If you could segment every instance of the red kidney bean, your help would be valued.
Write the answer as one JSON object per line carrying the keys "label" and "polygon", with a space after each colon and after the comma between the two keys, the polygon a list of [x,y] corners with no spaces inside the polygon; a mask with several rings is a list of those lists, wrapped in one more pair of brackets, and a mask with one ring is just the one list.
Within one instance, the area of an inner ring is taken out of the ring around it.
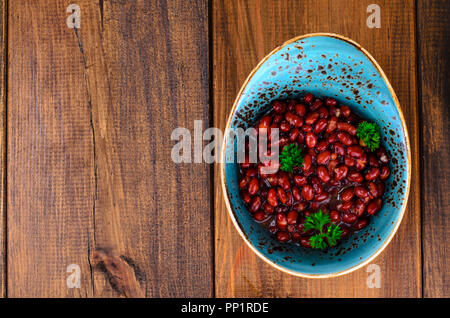
{"label": "red kidney bean", "polygon": [[260,120],[258,128],[261,129],[266,129],[270,126],[272,119],[272,117],[270,116],[265,116]]}
{"label": "red kidney bean", "polygon": [[314,98],[314,97],[311,93],[307,93],[304,97],[304,101],[308,104],[311,104],[313,102]]}
{"label": "red kidney bean", "polygon": [[388,166],[383,166],[381,169],[380,178],[381,180],[385,180],[389,177],[390,173],[390,170]]}
{"label": "red kidney bean", "polygon": [[293,142],[298,138],[300,132],[298,128],[295,128],[291,130],[289,135],[289,139],[292,143]]}
{"label": "red kidney bean", "polygon": [[308,248],[312,248],[312,245],[311,245],[309,237],[302,237],[300,240],[300,244],[304,247]]}
{"label": "red kidney bean", "polygon": [[319,118],[323,118],[327,119],[329,117],[329,113],[328,109],[324,107],[320,107],[318,110],[319,114]]}
{"label": "red kidney bean", "polygon": [[295,224],[297,223],[298,213],[299,212],[294,211],[290,211],[287,215],[287,223],[290,224]]}
{"label": "red kidney bean", "polygon": [[310,203],[310,208],[313,210],[317,210],[319,207],[319,202],[314,201]]}
{"label": "red kidney bean", "polygon": [[335,153],[340,156],[344,156],[345,154],[345,149],[343,145],[339,142],[335,142],[337,143],[334,143],[333,148]]}
{"label": "red kidney bean", "polygon": [[353,227],[356,231],[360,230],[364,228],[368,225],[368,220],[366,219],[359,219],[353,226]]}
{"label": "red kidney bean", "polygon": [[257,169],[251,168],[246,171],[246,176],[252,178],[252,177],[256,177],[258,173]]}
{"label": "red kidney bean", "polygon": [[377,198],[379,196],[378,187],[374,182],[369,182],[367,185],[369,192],[369,193],[373,198]]}
{"label": "red kidney bean", "polygon": [[273,188],[271,188],[268,193],[267,200],[267,201],[271,206],[276,207],[278,206],[278,202],[276,190]]}
{"label": "red kidney bean", "polygon": [[287,199],[285,204],[288,206],[292,206],[293,202],[294,204],[294,199],[292,193],[293,192],[286,192]]}
{"label": "red kidney bean", "polygon": [[267,216],[263,211],[259,211],[255,213],[254,212],[253,216],[255,220],[260,222],[264,221],[267,217]]}
{"label": "red kidney bean", "polygon": [[314,131],[318,134],[325,130],[328,124],[328,121],[325,119],[319,119],[314,125]]}
{"label": "red kidney bean", "polygon": [[331,179],[330,175],[327,168],[326,167],[321,165],[321,166],[318,167],[316,171],[318,176],[322,182],[326,183],[330,181]]}
{"label": "red kidney bean", "polygon": [[374,199],[370,201],[367,207],[367,213],[371,215],[373,215],[378,212],[381,208],[382,204],[382,200],[380,199]]}
{"label": "red kidney bean", "polygon": [[272,235],[273,234],[277,233],[278,229],[276,226],[269,226],[269,231]]}
{"label": "red kidney bean", "polygon": [[281,231],[276,234],[276,236],[278,241],[282,242],[286,242],[290,240],[290,236],[288,232],[282,231]]}
{"label": "red kidney bean", "polygon": [[334,143],[338,140],[337,135],[337,133],[331,133],[328,138],[327,140],[329,144],[333,144]]}
{"label": "red kidney bean", "polygon": [[287,106],[286,103],[279,101],[274,101],[272,105],[273,109],[276,113],[283,114],[286,110]]}
{"label": "red kidney bean", "polygon": [[335,224],[339,224],[341,220],[341,216],[339,212],[335,210],[334,210],[330,212],[330,218],[331,222]]}
{"label": "red kidney bean", "polygon": [[294,183],[298,186],[302,186],[306,184],[307,182],[307,178],[305,176],[299,175],[294,175]]}
{"label": "red kidney bean", "polygon": [[344,105],[340,107],[340,109],[343,116],[345,117],[349,117],[351,113],[351,111],[349,107]]}
{"label": "red kidney bean", "polygon": [[250,204],[250,212],[254,213],[260,209],[261,205],[261,198],[258,196],[254,196],[251,201]]}
{"label": "red kidney bean", "polygon": [[249,183],[248,188],[248,193],[253,196],[254,195],[259,191],[259,180],[256,178],[252,178]]}
{"label": "red kidney bean", "polygon": [[376,179],[377,179],[380,174],[380,169],[374,167],[370,169],[369,170],[365,175],[365,179],[368,181],[372,181]]}
{"label": "red kidney bean", "polygon": [[333,132],[337,127],[338,118],[335,116],[333,116],[329,121],[326,132],[329,133]]}
{"label": "red kidney bean", "polygon": [[367,161],[362,159],[357,159],[355,165],[356,170],[360,171],[365,169]]}
{"label": "red kidney bean", "polygon": [[275,213],[284,213],[288,212],[289,208],[288,206],[282,205],[278,205],[275,209]]}
{"label": "red kidney bean", "polygon": [[282,174],[281,172],[278,178],[278,185],[282,187],[285,190],[289,190],[290,188],[290,183],[289,178],[287,174],[283,172]]}
{"label": "red kidney bean", "polygon": [[317,156],[317,164],[322,165],[323,165],[327,164],[330,158],[330,154],[331,155],[330,151],[326,151],[319,153]]}
{"label": "red kidney bean", "polygon": [[295,186],[293,186],[292,189],[292,194],[295,200],[297,201],[301,201],[301,193],[299,189]]}
{"label": "red kidney bean", "polygon": [[287,196],[285,191],[280,187],[278,187],[277,190],[277,196],[280,202],[282,202],[284,205],[287,201]]}
{"label": "red kidney bean", "polygon": [[306,202],[299,202],[295,204],[294,203],[293,209],[298,212],[302,212],[303,211],[308,207],[308,203]]}
{"label": "red kidney bean", "polygon": [[361,186],[358,186],[354,188],[354,192],[356,196],[363,199],[369,196],[369,194],[368,190]]}
{"label": "red kidney bean", "polygon": [[353,209],[354,213],[355,214],[359,217],[364,213],[366,205],[365,204],[361,199],[357,199]]}
{"label": "red kidney bean", "polygon": [[317,194],[314,199],[316,200],[314,201],[321,202],[328,199],[329,198],[329,194],[325,192],[324,192],[320,194]]}
{"label": "red kidney bean", "polygon": [[290,112],[288,112],[285,114],[285,118],[287,122],[289,122],[290,125],[297,127],[299,127],[303,125],[303,119],[300,117]]}
{"label": "red kidney bean", "polygon": [[274,207],[270,204],[267,202],[266,201],[263,205],[263,210],[268,214],[272,214],[274,211]]}
{"label": "red kidney bean", "polygon": [[289,224],[287,227],[287,231],[290,233],[292,233],[296,230],[296,226],[293,224]]}
{"label": "red kidney bean", "polygon": [[289,110],[287,111],[292,111],[290,112],[294,111],[295,105],[297,104],[296,100],[289,100],[287,109]]}
{"label": "red kidney bean", "polygon": [[325,140],[323,140],[318,143],[317,142],[316,149],[318,152],[322,152],[326,150],[328,146],[328,142]]}
{"label": "red kidney bean", "polygon": [[360,183],[363,181],[363,175],[362,177],[361,173],[355,171],[351,171],[348,176],[348,180],[351,182],[355,182]]}
{"label": "red kidney bean", "polygon": [[306,112],[306,106],[304,104],[298,103],[300,104],[296,104],[295,108],[295,112],[296,112],[298,116],[303,117],[305,116]]}
{"label": "red kidney bean", "polygon": [[341,143],[345,145],[345,146],[349,146],[353,144],[353,142],[351,136],[346,132],[342,132],[342,131],[337,133],[337,137]]}
{"label": "red kidney bean", "polygon": [[300,131],[298,136],[297,141],[299,144],[303,144],[304,142],[304,136],[305,138],[304,133],[303,131]]}
{"label": "red kidney bean", "polygon": [[379,147],[376,153],[376,154],[379,158],[380,161],[385,164],[389,161],[389,158],[384,147],[380,146],[382,147]]}
{"label": "red kidney bean", "polygon": [[278,178],[274,175],[272,175],[265,178],[265,180],[272,186],[274,186],[278,185]]}
{"label": "red kidney bean", "polygon": [[287,218],[285,213],[281,212],[279,213],[277,213],[276,218],[277,227],[281,230],[284,230],[286,228],[287,224]]}
{"label": "red kidney bean", "polygon": [[379,167],[379,163],[378,159],[374,154],[370,154],[368,157],[368,161],[369,165],[375,167]]}
{"label": "red kidney bean", "polygon": [[315,169],[313,168],[308,169],[310,170],[303,171],[303,175],[306,177],[308,177],[314,173],[315,171]]}
{"label": "red kidney bean", "polygon": [[351,201],[354,195],[354,188],[352,187],[350,187],[341,192],[340,197],[342,201],[346,202]]}
{"label": "red kidney bean", "polygon": [[330,172],[334,171],[335,167],[336,168],[339,163],[339,161],[335,160],[330,160],[328,164],[328,168]]}
{"label": "red kidney bean", "polygon": [[335,175],[335,179],[339,181],[345,179],[347,175],[348,171],[348,167],[344,165],[340,165],[334,169]]}
{"label": "red kidney bean", "polygon": [[241,191],[241,196],[243,200],[246,204],[249,204],[250,203],[252,198],[251,197],[248,193],[249,192],[243,191]]}
{"label": "red kidney bean", "polygon": [[277,124],[278,124],[283,120],[283,116],[279,114],[277,114],[273,116],[273,118],[272,123]]}
{"label": "red kidney bean", "polygon": [[342,233],[341,238],[345,238],[349,236],[350,233],[349,229],[345,226],[344,225],[340,225],[340,227],[342,231]]}
{"label": "red kidney bean", "polygon": [[314,198],[314,190],[312,186],[307,184],[307,185],[304,186],[302,190],[302,196],[305,200],[310,201]]}
{"label": "red kidney bean", "polygon": [[351,135],[356,135],[356,127],[350,124],[342,122],[338,122],[337,127],[340,130],[348,132]]}
{"label": "red kidney bean", "polygon": [[251,179],[247,176],[241,178],[239,184],[239,188],[242,189],[246,188],[250,180]]}
{"label": "red kidney bean", "polygon": [[305,154],[304,156],[303,171],[305,171],[309,170],[312,164],[312,156],[308,154]]}
{"label": "red kidney bean", "polygon": [[356,162],[355,159],[352,158],[348,156],[345,156],[344,159],[344,164],[349,167],[351,167],[355,166]]}
{"label": "red kidney bean", "polygon": [[301,234],[297,232],[296,232],[292,234],[292,239],[296,241],[299,241],[301,238]]}
{"label": "red kidney bean", "polygon": [[323,188],[319,179],[315,176],[314,176],[310,179],[311,185],[312,183],[313,189],[315,194],[319,194],[322,193],[323,189]]}
{"label": "red kidney bean", "polygon": [[348,201],[350,202],[341,203],[336,206],[337,209],[342,212],[348,212],[352,209],[353,205],[353,203],[352,201]]}
{"label": "red kidney bean", "polygon": [[337,101],[333,98],[325,98],[325,105],[328,106],[333,106],[333,107],[337,105]]}
{"label": "red kidney bean", "polygon": [[319,99],[316,99],[312,105],[311,108],[312,112],[313,111],[319,108],[323,105],[323,101]]}
{"label": "red kidney bean", "polygon": [[319,113],[317,112],[310,112],[310,113],[306,115],[305,120],[306,121],[304,121],[306,125],[313,125],[315,122],[319,117]]}
{"label": "red kidney bean", "polygon": [[347,154],[352,157],[355,158],[361,158],[363,155],[363,150],[360,146],[356,145],[352,145],[354,146],[349,146],[347,149]]}
{"label": "red kidney bean", "polygon": [[286,121],[282,121],[280,124],[279,128],[281,132],[288,132],[290,129],[290,124]]}
{"label": "red kidney bean", "polygon": [[307,147],[312,148],[314,148],[317,142],[317,138],[312,132],[308,132],[306,135],[305,140]]}
{"label": "red kidney bean", "polygon": [[352,224],[353,223],[357,220],[357,216],[355,214],[349,213],[343,213],[342,216],[342,221],[348,224]]}
{"label": "red kidney bean", "polygon": [[303,131],[306,132],[312,132],[313,130],[312,126],[310,125],[303,125],[302,128]]}

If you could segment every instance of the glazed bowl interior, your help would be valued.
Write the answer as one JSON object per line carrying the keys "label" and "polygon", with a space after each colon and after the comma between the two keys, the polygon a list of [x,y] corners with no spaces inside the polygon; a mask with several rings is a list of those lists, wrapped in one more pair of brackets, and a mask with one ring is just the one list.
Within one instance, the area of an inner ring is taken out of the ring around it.
{"label": "glazed bowl interior", "polygon": [[391,159],[390,164],[391,174],[386,183],[386,191],[382,210],[370,219],[370,224],[365,229],[353,234],[336,247],[323,251],[308,249],[291,244],[279,243],[267,230],[254,221],[240,197],[238,188],[239,166],[235,161],[237,148],[234,139],[225,138],[222,155],[226,162],[222,164],[222,181],[225,199],[232,219],[237,229],[252,249],[267,262],[279,269],[294,275],[310,277],[327,277],[340,275],[354,270],[366,264],[383,250],[396,232],[404,213],[409,189],[410,175],[410,152],[406,127],[396,96],[382,70],[369,54],[357,44],[350,40],[338,35],[313,34],[300,37],[289,41],[269,54],[255,69],[246,81],[238,95],[227,123],[227,128],[251,128],[261,116],[270,110],[270,102],[277,99],[287,99],[299,97],[309,92],[319,97],[334,97],[340,103],[348,106],[362,118],[378,123],[381,128],[382,144],[386,147]]}

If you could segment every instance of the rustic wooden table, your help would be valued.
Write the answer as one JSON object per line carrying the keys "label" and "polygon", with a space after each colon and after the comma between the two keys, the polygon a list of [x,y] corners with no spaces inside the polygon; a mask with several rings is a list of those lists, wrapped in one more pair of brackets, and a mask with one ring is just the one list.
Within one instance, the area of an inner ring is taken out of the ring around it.
{"label": "rustic wooden table", "polygon": [[[195,0],[127,1],[91,0],[0,0],[1,26],[1,157],[0,295],[4,297],[298,297],[449,297],[447,213],[449,209],[449,124],[449,98],[450,5],[448,1],[327,0]],[[411,140],[413,166],[411,190],[406,215],[396,236],[383,253],[372,262],[381,267],[381,288],[368,288],[366,267],[342,277],[318,280],[296,278],[275,270],[254,255],[239,236],[227,214],[218,177],[218,168],[203,163],[176,165],[171,159],[171,131],[177,127],[194,128],[194,120],[203,120],[203,126],[223,127],[237,92],[250,71],[271,50],[290,38],[312,32],[334,32],[352,38],[370,51],[381,65],[394,87],[405,115]],[[66,7],[76,2],[81,9],[81,29],[68,28]],[[375,2],[381,7],[381,28],[367,28],[367,6]],[[80,267],[81,288],[68,288],[66,280],[71,274],[70,263]]]}

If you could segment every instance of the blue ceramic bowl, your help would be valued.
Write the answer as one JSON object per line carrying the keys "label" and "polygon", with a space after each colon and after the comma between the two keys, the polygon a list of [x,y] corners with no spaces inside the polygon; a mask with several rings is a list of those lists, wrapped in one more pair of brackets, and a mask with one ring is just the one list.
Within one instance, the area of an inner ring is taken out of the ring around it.
{"label": "blue ceramic bowl", "polygon": [[317,96],[329,96],[348,106],[363,118],[376,122],[381,128],[383,144],[386,148],[391,158],[390,164],[391,174],[387,181],[383,209],[371,218],[370,225],[337,246],[326,251],[307,249],[292,244],[280,243],[264,228],[253,220],[240,197],[238,186],[238,164],[231,161],[235,156],[235,139],[225,137],[222,151],[221,178],[225,200],[231,217],[239,233],[254,252],[264,260],[278,269],[297,276],[319,278],[338,276],[355,270],[370,262],[388,245],[398,228],[404,214],[410,185],[411,169],[410,147],[404,118],[394,91],[381,68],[370,54],[355,42],[340,35],[319,33],[301,36],[288,41],[273,51],[261,61],[251,73],[243,85],[236,99],[227,123],[227,129],[241,127],[245,129],[252,126],[265,113],[269,110],[271,101],[278,99],[294,98],[309,92]]}

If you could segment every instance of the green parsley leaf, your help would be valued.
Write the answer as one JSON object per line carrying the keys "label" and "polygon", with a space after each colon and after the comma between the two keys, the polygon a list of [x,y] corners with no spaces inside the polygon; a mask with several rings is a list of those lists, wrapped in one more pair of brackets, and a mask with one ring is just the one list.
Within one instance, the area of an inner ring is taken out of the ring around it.
{"label": "green parsley leaf", "polygon": [[368,148],[372,151],[373,151],[379,148],[380,144],[380,130],[379,126],[375,123],[372,123],[365,121],[363,122],[362,122],[358,125],[356,134]]}
{"label": "green parsley leaf", "polygon": [[[306,218],[304,226],[304,231],[313,230],[319,231],[318,233],[310,237],[310,242],[312,247],[318,249],[324,249],[329,246],[331,247],[336,246],[343,233],[342,229],[338,226],[332,223],[328,214],[324,214],[321,209],[318,212],[311,214]],[[325,233],[323,230],[326,225],[327,227]]]}
{"label": "green parsley leaf", "polygon": [[323,238],[324,235],[322,234],[319,234],[315,235],[310,238],[310,242],[312,247],[318,249],[325,249],[327,246],[327,244]]}
{"label": "green parsley leaf", "polygon": [[280,155],[280,165],[281,165],[280,169],[287,172],[293,172],[293,168],[296,167],[300,167],[303,165],[304,159],[301,153],[301,149],[296,145],[295,144],[291,144],[289,145],[284,147],[281,154]]}
{"label": "green parsley leaf", "polygon": [[322,231],[323,227],[331,221],[329,215],[322,212],[322,210],[319,210],[318,212],[311,214],[307,217],[305,221],[304,228],[306,230],[314,229],[320,231]]}
{"label": "green parsley leaf", "polygon": [[327,239],[329,246],[333,246],[337,245],[338,240],[340,239],[343,233],[342,229],[338,226],[332,223],[328,228],[327,231]]}

